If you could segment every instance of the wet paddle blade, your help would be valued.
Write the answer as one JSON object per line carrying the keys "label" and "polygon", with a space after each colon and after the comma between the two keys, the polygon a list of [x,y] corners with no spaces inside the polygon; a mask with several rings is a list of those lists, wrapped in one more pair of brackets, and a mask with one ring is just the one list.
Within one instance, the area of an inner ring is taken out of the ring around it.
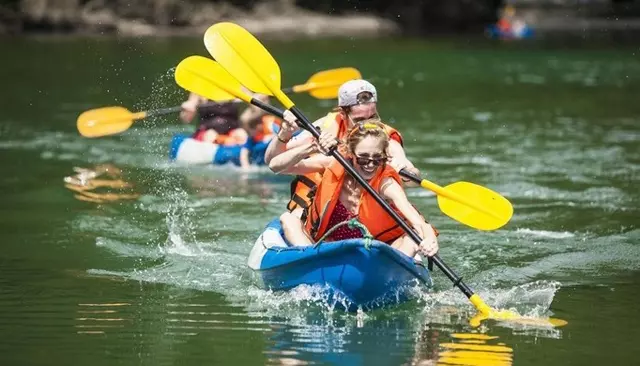
{"label": "wet paddle blade", "polygon": [[[505,198],[499,194],[487,188],[473,183],[465,182],[457,182],[444,187],[444,191],[450,194],[438,194],[437,200],[441,211],[451,218],[471,227],[481,230],[495,230],[505,225],[511,218],[513,214],[513,208],[510,202]],[[463,200],[453,200],[457,197],[463,197]]]}
{"label": "wet paddle blade", "polygon": [[[218,63],[244,86],[254,92],[274,96],[289,109],[294,104],[281,92],[281,78],[280,69],[276,61],[261,43],[251,34],[243,28],[233,23],[223,22],[212,26],[205,32],[204,42],[208,51]],[[288,106],[282,100],[288,100]]]}
{"label": "wet paddle blade", "polygon": [[134,119],[145,118],[146,112],[134,113],[122,107],[105,107],[86,111],[79,115],[77,122],[77,129],[82,136],[91,138],[111,135],[123,132],[130,128]]}
{"label": "wet paddle blade", "polygon": [[319,99],[332,99],[337,98],[339,87],[346,82],[350,80],[359,79],[363,76],[361,74],[357,69],[350,67],[343,67],[345,68],[340,68],[322,71],[311,76],[305,84],[299,85],[293,87],[293,92],[309,92],[312,97]]}
{"label": "wet paddle blade", "polygon": [[469,299],[479,312],[470,320],[470,324],[474,327],[479,326],[481,322],[488,319],[515,323],[523,325],[527,325],[549,327],[560,327],[569,323],[565,320],[554,318],[539,318],[523,316],[513,311],[507,310],[497,310],[490,307],[476,294],[473,294]]}
{"label": "wet paddle blade", "polygon": [[[239,82],[230,75],[216,62],[208,58],[200,56],[190,56],[181,61],[176,68],[174,77],[177,84],[184,89],[202,96],[214,101],[219,102],[232,100],[236,97],[228,91],[237,89],[239,92],[242,87]],[[224,88],[220,87],[222,84]]]}
{"label": "wet paddle blade", "polygon": [[469,322],[471,326],[476,327],[480,325],[482,321],[489,320],[493,320],[501,322],[506,322],[524,326],[541,327],[561,327],[566,325],[569,323],[564,320],[556,318],[529,317],[521,315],[515,312],[507,310],[492,310],[488,313],[477,313]]}

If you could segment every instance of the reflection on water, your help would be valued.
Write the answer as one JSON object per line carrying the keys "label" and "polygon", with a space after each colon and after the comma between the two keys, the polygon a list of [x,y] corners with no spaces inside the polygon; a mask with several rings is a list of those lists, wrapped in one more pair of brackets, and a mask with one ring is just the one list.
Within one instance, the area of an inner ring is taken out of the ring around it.
{"label": "reflection on water", "polygon": [[[377,364],[428,365],[461,365],[480,366],[489,365],[508,366],[513,364],[513,348],[501,341],[498,336],[486,333],[486,329],[473,333],[459,332],[457,326],[441,326],[415,318],[410,312],[389,318],[385,314],[355,316],[335,313],[306,315],[301,319],[283,319],[278,317],[252,316],[236,307],[210,303],[194,298],[195,302],[173,302],[168,298],[163,300],[155,299],[152,304],[118,301],[77,303],[74,328],[77,334],[86,336],[107,335],[117,336],[129,334],[142,339],[153,336],[147,333],[151,324],[161,324],[162,333],[169,336],[193,339],[203,338],[208,342],[226,343],[225,338],[246,339],[262,334],[267,336],[267,346],[262,350],[268,365],[340,364],[359,365]],[[146,313],[150,305],[155,311]]]}
{"label": "reflection on water", "polygon": [[[513,361],[513,349],[504,343],[497,340],[499,337],[485,334],[463,333],[454,333],[450,335],[453,341],[446,343],[441,343],[440,346],[441,351],[439,352],[437,365],[459,365],[482,366],[486,365],[507,366],[512,365]],[[422,366],[422,363],[417,364]]]}
{"label": "reflection on water", "polygon": [[[140,195],[136,193],[128,193],[133,186],[132,184],[121,179],[122,171],[118,168],[111,164],[101,164],[92,169],[74,167],[76,174],[64,178],[66,188],[77,193],[73,196],[79,200],[97,203],[102,203],[123,200],[130,200],[137,199]],[[105,176],[111,179],[96,179],[102,176]],[[110,190],[117,190],[116,194]],[[94,192],[94,190],[99,190],[99,192]]]}
{"label": "reflection on water", "polygon": [[131,324],[134,319],[122,314],[122,309],[131,305],[130,303],[83,303],[78,305],[75,329],[78,334],[89,334],[87,335],[103,334],[107,331],[115,328],[119,329]]}

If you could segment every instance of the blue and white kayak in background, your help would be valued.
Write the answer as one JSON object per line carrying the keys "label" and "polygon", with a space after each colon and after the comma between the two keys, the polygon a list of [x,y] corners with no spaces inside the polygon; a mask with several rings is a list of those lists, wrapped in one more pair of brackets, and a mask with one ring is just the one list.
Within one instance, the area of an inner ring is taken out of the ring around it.
{"label": "blue and white kayak in background", "polygon": [[316,247],[312,246],[291,246],[285,241],[279,221],[275,218],[266,228],[256,241],[248,259],[248,266],[257,273],[263,288],[275,291],[288,290],[300,285],[318,285],[325,290],[329,303],[335,302],[337,306],[344,305],[348,311],[354,311],[360,308],[368,310],[387,305],[397,304],[408,300],[413,287],[421,283],[431,287],[432,283],[428,269],[422,264],[394,249],[385,243],[373,240],[367,248],[365,239],[354,239],[322,243]]}
{"label": "blue and white kayak in background", "polygon": [[223,165],[229,163],[240,166],[240,153],[242,145],[225,146],[196,140],[185,134],[177,134],[172,137],[169,155],[170,160],[184,163],[197,164],[208,164]]}

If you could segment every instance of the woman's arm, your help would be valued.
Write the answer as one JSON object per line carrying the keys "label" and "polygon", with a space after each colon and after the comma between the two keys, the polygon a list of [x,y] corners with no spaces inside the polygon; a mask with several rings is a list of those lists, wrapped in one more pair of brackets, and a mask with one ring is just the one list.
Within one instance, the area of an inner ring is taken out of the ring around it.
{"label": "woman's arm", "polygon": [[436,255],[438,249],[438,243],[435,231],[430,224],[425,221],[417,210],[409,202],[403,189],[393,178],[386,178],[381,184],[380,192],[383,197],[392,202],[402,215],[404,215],[423,240],[418,244],[423,254],[430,256]]}

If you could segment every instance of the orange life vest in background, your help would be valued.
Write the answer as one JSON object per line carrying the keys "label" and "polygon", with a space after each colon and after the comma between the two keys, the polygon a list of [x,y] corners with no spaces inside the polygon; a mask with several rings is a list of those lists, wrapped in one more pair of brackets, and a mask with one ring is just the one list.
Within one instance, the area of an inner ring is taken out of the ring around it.
{"label": "orange life vest in background", "polygon": [[[321,173],[312,173],[295,177],[291,184],[291,198],[287,205],[287,208],[290,212],[301,206],[305,211],[310,205],[317,186],[322,178]],[[320,128],[324,131],[330,128],[334,123],[338,125],[337,139],[342,140],[346,139],[348,132],[348,122],[341,113],[331,112],[325,117],[324,122]],[[403,145],[402,137],[397,130],[385,124],[385,131],[390,138]]]}
{"label": "orange life vest in background", "polygon": [[213,141],[217,144],[226,146],[241,145],[246,143],[247,139],[246,135],[243,133],[244,129],[240,128],[232,129],[228,134],[216,136],[215,141]]}
{"label": "orange life vest in background", "polygon": [[[340,196],[345,178],[347,173],[338,161],[334,161],[324,172],[313,201],[309,209],[305,224],[305,229],[316,242],[331,228],[327,227]],[[391,243],[405,233],[399,225],[375,200],[368,192],[363,191],[360,201],[357,218],[370,232],[376,240]],[[377,193],[384,179],[390,177],[401,184],[400,177],[392,167],[386,165],[381,169],[377,173],[369,183]]]}

